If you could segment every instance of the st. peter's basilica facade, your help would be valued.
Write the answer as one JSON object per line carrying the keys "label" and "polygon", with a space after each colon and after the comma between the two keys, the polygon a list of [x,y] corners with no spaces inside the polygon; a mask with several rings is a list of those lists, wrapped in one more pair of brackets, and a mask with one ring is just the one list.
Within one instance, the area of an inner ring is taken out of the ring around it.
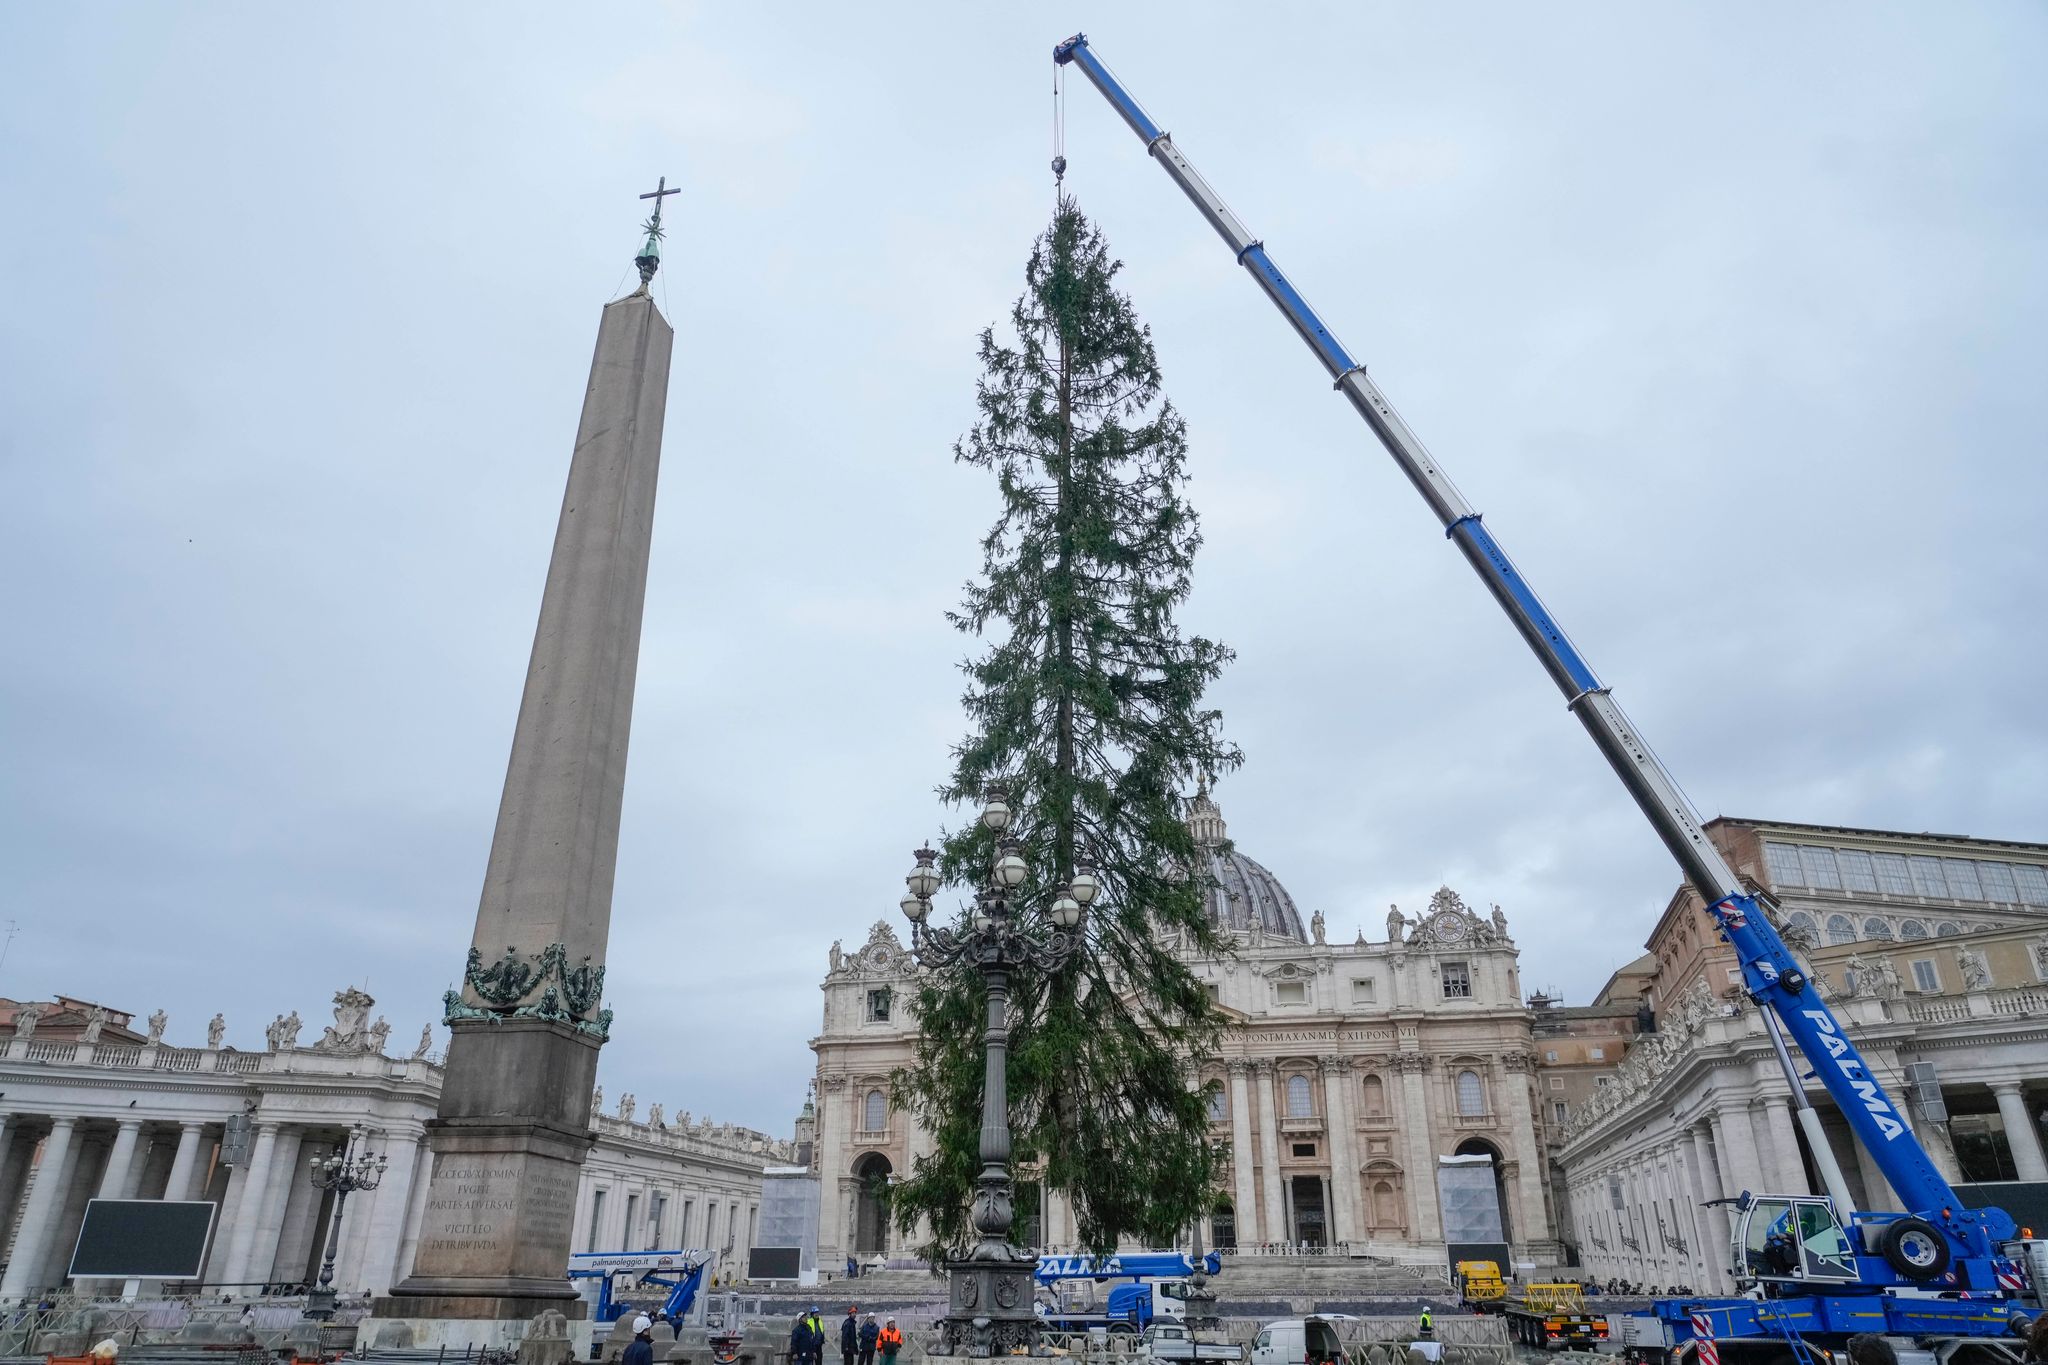
{"label": "st. peter's basilica facade", "polygon": [[[1189,823],[1208,861],[1208,914],[1235,941],[1235,955],[1193,963],[1234,1027],[1201,1070],[1217,1138],[1227,1140],[1232,1159],[1203,1238],[1209,1244],[1249,1250],[1289,1245],[1442,1262],[1445,1242],[1508,1241],[1517,1259],[1550,1262],[1557,1253],[1536,1126],[1531,1030],[1503,913],[1477,914],[1447,887],[1416,917],[1390,908],[1384,941],[1327,942],[1321,913],[1304,922],[1292,896],[1266,868],[1228,845],[1222,813],[1205,793],[1191,801]],[[904,1005],[914,996],[915,964],[892,926],[883,920],[857,951],[832,950],[817,1057],[816,1168],[820,1177],[819,1265],[907,1256],[871,1193],[931,1149],[921,1125],[891,1104],[889,1076],[914,1060],[917,1025]],[[1073,1243],[1072,1219],[1056,1194],[1046,1204],[1042,1243],[1056,1249]]]}

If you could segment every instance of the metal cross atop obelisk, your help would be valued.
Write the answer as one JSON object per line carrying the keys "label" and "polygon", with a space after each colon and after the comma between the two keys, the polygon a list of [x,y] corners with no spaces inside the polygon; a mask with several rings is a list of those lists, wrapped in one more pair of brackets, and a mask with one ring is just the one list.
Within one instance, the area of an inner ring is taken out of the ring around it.
{"label": "metal cross atop obelisk", "polygon": [[654,199],[653,214],[643,227],[648,236],[636,263],[640,273],[643,291],[647,288],[659,266],[659,243],[664,235],[661,226],[662,199],[666,196],[680,193],[680,188],[667,189],[664,176],[659,179],[657,191],[640,194],[639,199]]}

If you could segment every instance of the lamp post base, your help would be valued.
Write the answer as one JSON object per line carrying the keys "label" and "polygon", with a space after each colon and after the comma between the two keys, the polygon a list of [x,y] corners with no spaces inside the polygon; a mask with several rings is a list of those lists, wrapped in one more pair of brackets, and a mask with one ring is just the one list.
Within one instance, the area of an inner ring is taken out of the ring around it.
{"label": "lamp post base", "polygon": [[330,1286],[316,1286],[308,1291],[304,1314],[306,1318],[324,1321],[332,1318],[336,1310],[337,1291]]}
{"label": "lamp post base", "polygon": [[940,1355],[980,1358],[1038,1353],[1040,1328],[1034,1309],[1032,1277],[1035,1259],[1011,1262],[976,1260],[947,1262],[949,1282],[948,1313],[937,1323]]}

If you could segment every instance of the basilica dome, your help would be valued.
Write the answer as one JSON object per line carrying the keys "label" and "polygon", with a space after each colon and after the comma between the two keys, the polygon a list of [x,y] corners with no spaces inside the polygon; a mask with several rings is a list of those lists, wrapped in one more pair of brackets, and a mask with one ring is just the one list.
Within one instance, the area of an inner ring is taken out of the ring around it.
{"label": "basilica dome", "polygon": [[1256,925],[1263,934],[1306,943],[1307,937],[1293,898],[1270,871],[1256,861],[1233,849],[1225,852],[1226,828],[1220,809],[1203,786],[1190,803],[1188,819],[1205,875],[1204,902],[1210,922],[1222,931],[1247,931]]}

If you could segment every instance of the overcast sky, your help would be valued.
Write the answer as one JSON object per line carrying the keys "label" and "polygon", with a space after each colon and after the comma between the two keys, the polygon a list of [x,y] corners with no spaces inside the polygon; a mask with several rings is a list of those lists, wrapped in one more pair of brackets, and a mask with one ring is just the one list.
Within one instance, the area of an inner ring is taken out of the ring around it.
{"label": "overcast sky", "polygon": [[[1707,814],[2048,838],[2043,436],[2048,413],[2048,12],[2036,4],[1587,6],[726,6],[47,5],[0,7],[0,577],[0,914],[17,922],[0,994],[169,1009],[172,1041],[194,1045],[217,1008],[243,1048],[282,1010],[323,1025],[333,991],[365,984],[409,1048],[466,950],[600,306],[625,290],[643,189],[680,183],[657,298],[678,330],[610,948],[607,1092],[783,1132],[803,1098],[828,946],[893,921],[909,850],[936,831],[967,643],[944,623],[996,507],[988,478],[949,460],[971,416],[976,331],[1005,314],[1050,207],[1050,47],[1080,26],[1401,406]],[[1191,436],[1192,496],[1208,532],[1183,624],[1239,651],[1214,697],[1249,761],[1218,793],[1234,838],[1346,940],[1447,882],[1474,904],[1501,903],[1523,948],[1523,982],[1582,1000],[1638,949],[1678,875],[1513,632],[1320,368],[1108,107],[1077,77],[1068,94],[1068,183],[1115,249]]]}

